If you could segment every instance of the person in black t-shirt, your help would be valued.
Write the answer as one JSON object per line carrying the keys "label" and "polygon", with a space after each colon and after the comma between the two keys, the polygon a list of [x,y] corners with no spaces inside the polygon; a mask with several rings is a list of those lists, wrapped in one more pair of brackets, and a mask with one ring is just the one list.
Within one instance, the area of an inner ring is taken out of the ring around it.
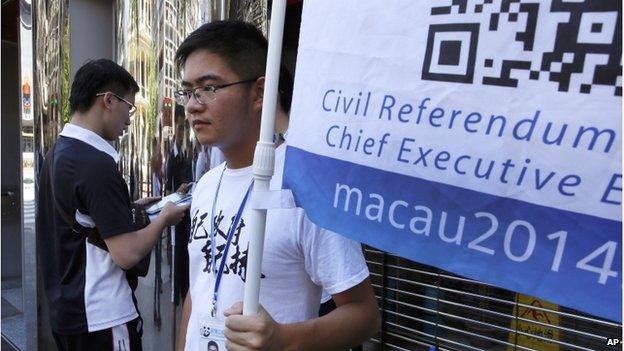
{"label": "person in black t-shirt", "polygon": [[[135,112],[134,97],[139,88],[133,77],[124,68],[109,60],[101,59],[88,62],[77,71],[71,88],[70,101],[71,122],[65,125],[58,139],[46,156],[40,172],[36,225],[42,275],[50,312],[50,321],[56,344],[60,350],[94,350],[141,349],[141,322],[126,271],[133,267],[149,253],[164,229],[180,221],[188,207],[168,204],[150,224],[142,228],[136,218],[137,214],[130,201],[127,185],[117,168],[119,155],[109,142],[117,139],[130,124],[130,117]],[[136,202],[145,206],[159,198],[146,198]]]}
{"label": "person in black t-shirt", "polygon": [[[168,195],[174,191],[181,192],[186,192],[190,182],[192,182],[192,159],[188,150],[183,143],[186,129],[184,108],[178,105],[175,109],[175,117],[177,122],[174,137],[174,142],[168,156],[166,167],[166,179],[165,190]],[[188,254],[187,247],[190,229],[190,212],[183,219],[183,220],[175,226],[175,236],[169,243],[169,249],[175,250],[174,263],[175,271],[173,275],[173,299],[175,304],[178,305],[180,300],[184,298],[188,290],[189,280]],[[171,245],[174,241],[175,245]]]}

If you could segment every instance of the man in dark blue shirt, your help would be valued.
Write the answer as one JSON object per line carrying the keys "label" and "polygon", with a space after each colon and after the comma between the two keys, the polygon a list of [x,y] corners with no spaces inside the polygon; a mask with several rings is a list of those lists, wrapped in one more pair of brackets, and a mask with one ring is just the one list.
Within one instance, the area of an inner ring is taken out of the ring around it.
{"label": "man in dark blue shirt", "polygon": [[[51,327],[59,350],[94,350],[141,349],[141,325],[139,315],[125,271],[133,267],[148,254],[165,228],[179,222],[188,206],[167,205],[156,219],[143,228],[136,219],[137,213],[132,207],[127,185],[116,167],[120,156],[109,142],[117,139],[127,127],[135,110],[134,97],[139,88],[133,77],[124,68],[109,60],[102,59],[88,62],[78,70],[71,87],[70,104],[71,121],[65,125],[58,139],[42,164],[38,194],[37,234],[45,290],[49,305]],[[155,199],[149,198],[139,202],[144,204]]]}

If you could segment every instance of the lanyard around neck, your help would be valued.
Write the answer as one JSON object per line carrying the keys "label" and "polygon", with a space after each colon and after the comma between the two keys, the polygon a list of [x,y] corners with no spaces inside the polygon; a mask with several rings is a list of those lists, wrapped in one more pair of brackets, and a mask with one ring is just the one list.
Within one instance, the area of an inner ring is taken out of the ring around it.
{"label": "lanyard around neck", "polygon": [[247,201],[253,185],[253,179],[249,186],[243,199],[239,207],[233,222],[230,227],[227,236],[227,241],[223,253],[221,257],[221,261],[219,265],[219,269],[215,272],[216,260],[216,228],[217,230],[216,222],[214,215],[215,208],[219,193],[221,183],[225,169],[224,169],[218,183],[214,198],[212,210],[211,251],[211,272],[216,273],[214,291],[213,290],[212,308],[211,313],[213,317],[216,315],[216,305],[218,298],[218,294],[221,281],[227,259],[227,255],[235,232],[242,215],[245,205]]}

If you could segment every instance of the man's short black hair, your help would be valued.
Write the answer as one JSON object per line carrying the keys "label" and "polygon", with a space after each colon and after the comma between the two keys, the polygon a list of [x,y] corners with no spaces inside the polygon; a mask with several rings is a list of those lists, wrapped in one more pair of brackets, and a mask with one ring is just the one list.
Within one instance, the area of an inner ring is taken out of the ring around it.
{"label": "man's short black hair", "polygon": [[129,72],[113,61],[106,59],[90,60],[81,67],[77,71],[72,84],[69,100],[70,104],[70,114],[77,112],[85,113],[93,106],[96,98],[96,94],[109,91],[121,96],[124,96],[129,93],[135,93],[139,91],[139,87],[135,80]]}
{"label": "man's short black hair", "polygon": [[265,70],[268,45],[267,40],[260,31],[252,24],[240,21],[229,20],[225,21],[217,21],[204,24],[187,36],[178,49],[175,56],[176,68],[181,69],[190,55],[197,50],[204,49],[222,58],[231,70],[237,74],[241,79],[254,79],[265,75]]}

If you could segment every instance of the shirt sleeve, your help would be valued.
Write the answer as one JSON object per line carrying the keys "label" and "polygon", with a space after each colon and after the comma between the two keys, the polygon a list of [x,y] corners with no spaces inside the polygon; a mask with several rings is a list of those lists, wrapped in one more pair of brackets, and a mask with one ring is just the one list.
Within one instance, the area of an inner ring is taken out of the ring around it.
{"label": "shirt sleeve", "polygon": [[111,158],[110,162],[102,160],[99,162],[90,162],[84,168],[81,179],[78,183],[77,193],[79,201],[95,224],[102,238],[106,238],[133,231],[138,229],[133,222],[127,186]]}
{"label": "shirt sleeve", "polygon": [[303,214],[300,238],[305,261],[305,268],[314,283],[323,287],[324,291],[332,295],[343,292],[359,284],[370,275],[363,255],[360,243],[319,227],[313,223]]}

